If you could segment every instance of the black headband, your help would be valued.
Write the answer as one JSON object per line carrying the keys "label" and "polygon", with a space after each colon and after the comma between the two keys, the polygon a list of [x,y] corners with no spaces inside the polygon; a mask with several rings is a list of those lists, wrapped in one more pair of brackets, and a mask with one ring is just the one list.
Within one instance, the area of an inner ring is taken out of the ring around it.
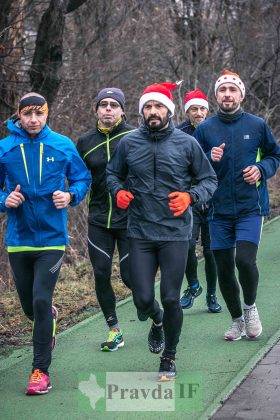
{"label": "black headband", "polygon": [[19,112],[24,108],[28,106],[42,106],[47,103],[46,102],[45,98],[37,96],[28,96],[30,97],[26,97],[21,100],[20,100],[18,108]]}

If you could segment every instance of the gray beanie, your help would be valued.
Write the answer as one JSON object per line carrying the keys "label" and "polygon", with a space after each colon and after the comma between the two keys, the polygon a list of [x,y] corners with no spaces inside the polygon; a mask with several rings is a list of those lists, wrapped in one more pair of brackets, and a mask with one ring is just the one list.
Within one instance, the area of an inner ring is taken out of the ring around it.
{"label": "gray beanie", "polygon": [[125,101],[125,97],[123,92],[121,89],[113,87],[109,88],[104,88],[101,90],[99,92],[95,99],[96,103],[96,110],[97,110],[99,102],[104,99],[107,98],[111,98],[117,101],[120,105],[123,110],[124,110]]}

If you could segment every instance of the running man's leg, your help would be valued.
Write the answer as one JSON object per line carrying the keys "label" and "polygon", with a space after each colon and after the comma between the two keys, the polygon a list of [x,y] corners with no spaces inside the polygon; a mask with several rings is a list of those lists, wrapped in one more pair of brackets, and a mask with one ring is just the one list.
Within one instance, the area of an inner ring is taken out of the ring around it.
{"label": "running man's leg", "polygon": [[240,289],[235,274],[235,221],[226,219],[214,219],[209,222],[210,235],[211,239],[211,248],[213,251],[217,268],[218,279],[221,292],[232,318],[235,319],[242,317],[242,311],[240,297]]}
{"label": "running man's leg", "polygon": [[262,332],[262,326],[255,302],[256,298],[259,278],[259,274],[256,260],[258,247],[260,240],[262,230],[263,218],[260,216],[247,216],[239,219],[236,228],[236,235],[237,239],[236,246],[236,264],[239,274],[239,281],[242,288],[244,300],[244,308],[243,306],[245,325],[246,336],[253,339],[259,336]]}
{"label": "running man's leg", "polygon": [[259,216],[248,216],[240,218],[236,224],[236,264],[239,274],[239,281],[243,290],[244,302],[246,305],[250,306],[255,303],[259,278],[259,274],[256,261],[257,257],[258,246],[260,241],[263,223],[263,217]]}
{"label": "running man's leg", "polygon": [[88,230],[88,249],[90,258],[94,273],[95,281],[95,288],[98,301],[108,326],[112,328],[118,324],[118,321],[116,313],[116,301],[115,294],[112,287],[111,280],[112,259],[115,247],[115,240],[114,236],[110,230],[105,228],[90,224]]}
{"label": "running man's leg", "polygon": [[183,315],[182,308],[180,304],[180,292],[185,269],[189,242],[179,241],[159,242],[159,264],[161,271],[161,282],[160,287],[162,304],[164,309],[163,320],[163,325],[165,336],[165,348],[162,355],[163,356],[174,360],[176,352],[176,348],[179,341],[183,319]]}
{"label": "running man's leg", "polygon": [[33,370],[39,369],[47,374],[51,361],[53,332],[53,325],[52,302],[55,285],[57,281],[62,263],[64,252],[59,250],[50,250],[48,251],[42,251],[34,253],[34,275],[33,298],[34,321],[33,336],[34,353]]}
{"label": "running man's leg", "polygon": [[203,253],[205,261],[205,269],[207,288],[207,294],[216,294],[217,274],[217,269],[213,252],[211,251],[210,246],[211,242],[209,228],[209,224],[205,217],[204,221],[201,225],[201,242],[203,249]]}
{"label": "running man's leg", "polygon": [[119,256],[119,258],[120,274],[123,282],[130,290],[131,288],[129,277],[129,242],[127,236],[127,230],[125,229],[117,229],[115,233],[115,237],[117,238],[117,244]]}
{"label": "running man's leg", "polygon": [[34,320],[33,309],[33,285],[34,279],[33,256],[28,252],[17,252],[15,253],[9,253],[9,260],[12,271],[15,284],[18,293],[22,308],[26,316],[32,321]]}
{"label": "running man's leg", "polygon": [[193,220],[192,237],[189,241],[189,245],[187,261],[186,268],[185,272],[188,283],[190,287],[197,288],[199,285],[197,270],[198,265],[198,261],[196,253],[196,246],[199,236],[201,226],[201,222],[200,217],[198,210],[193,209]]}
{"label": "running man's leg", "polygon": [[185,273],[188,283],[188,287],[183,293],[180,300],[181,305],[183,309],[188,309],[192,307],[195,299],[197,297],[202,293],[202,288],[199,283],[197,270],[198,266],[198,261],[196,253],[196,247],[199,236],[201,223],[200,216],[200,210],[195,207],[193,210],[193,222],[192,237],[189,241],[189,247],[187,257],[187,261]]}
{"label": "running man's leg", "polygon": [[217,269],[213,252],[211,251],[210,246],[211,242],[209,228],[209,224],[207,218],[207,212],[205,212],[202,217],[201,230],[201,243],[203,248],[203,252],[205,263],[205,270],[207,289],[206,298],[206,302],[208,309],[209,313],[217,313],[221,312],[222,308],[217,299],[216,295],[217,273]]}
{"label": "running man's leg", "polygon": [[140,313],[145,315],[153,320],[155,324],[160,324],[162,321],[162,313],[158,303],[155,299],[155,278],[158,266],[157,248],[156,250],[155,242],[131,238],[129,240],[129,273],[134,303],[137,309]]}

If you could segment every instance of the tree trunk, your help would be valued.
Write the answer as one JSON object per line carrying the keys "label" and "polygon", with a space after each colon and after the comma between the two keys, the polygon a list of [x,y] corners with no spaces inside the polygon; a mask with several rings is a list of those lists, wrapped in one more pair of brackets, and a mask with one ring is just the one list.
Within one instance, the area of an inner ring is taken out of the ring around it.
{"label": "tree trunk", "polygon": [[63,63],[63,36],[65,24],[65,14],[74,11],[83,4],[87,0],[71,0],[67,1],[59,0],[51,0],[48,8],[43,15],[39,27],[36,42],[35,50],[31,67],[29,73],[31,82],[32,90],[40,93],[47,98],[49,108],[54,101],[61,81],[60,70]]}

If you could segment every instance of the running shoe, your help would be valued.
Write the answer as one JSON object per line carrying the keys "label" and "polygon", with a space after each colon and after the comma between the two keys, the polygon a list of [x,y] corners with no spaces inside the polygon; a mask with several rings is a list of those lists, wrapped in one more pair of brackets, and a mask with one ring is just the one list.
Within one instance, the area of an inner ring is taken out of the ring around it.
{"label": "running shoe", "polygon": [[122,347],[124,346],[124,342],[122,333],[119,329],[115,328],[111,329],[110,328],[107,340],[101,344],[101,351],[105,351],[106,352],[110,351],[110,352],[118,350],[118,348]]}
{"label": "running shoe", "polygon": [[180,300],[181,307],[184,309],[188,309],[192,307],[193,305],[194,299],[199,296],[202,292],[203,288],[199,285],[197,288],[193,288],[189,287],[184,291],[182,296]]}
{"label": "running shoe", "polygon": [[161,326],[156,326],[153,322],[148,335],[148,346],[150,351],[157,354],[161,352],[163,350],[165,343],[163,327]]}
{"label": "running shoe", "polygon": [[160,360],[160,364],[158,377],[158,381],[164,382],[172,380],[176,378],[176,368],[175,361],[169,358],[165,357],[161,357]]}
{"label": "running shoe", "polygon": [[52,342],[51,347],[52,351],[54,350],[56,343],[56,328],[57,324],[58,312],[57,308],[54,306],[52,306],[52,310],[53,324],[52,338]]}
{"label": "running shoe", "polygon": [[49,392],[49,391],[52,387],[50,381],[49,375],[46,374],[39,369],[35,369],[30,376],[26,391],[26,395],[36,395],[45,394]]}
{"label": "running shoe", "polygon": [[247,337],[253,339],[259,337],[262,332],[262,326],[256,305],[255,304],[252,308],[248,309],[244,309],[245,330],[246,334]]}
{"label": "running shoe", "polygon": [[206,302],[208,309],[209,312],[213,313],[217,313],[221,312],[222,308],[220,304],[218,303],[217,298],[215,294],[207,294],[206,298]]}
{"label": "running shoe", "polygon": [[244,336],[246,335],[245,330],[245,324],[244,320],[240,319],[238,320],[234,320],[230,328],[226,331],[224,335],[224,339],[230,341],[235,341],[239,340]]}

